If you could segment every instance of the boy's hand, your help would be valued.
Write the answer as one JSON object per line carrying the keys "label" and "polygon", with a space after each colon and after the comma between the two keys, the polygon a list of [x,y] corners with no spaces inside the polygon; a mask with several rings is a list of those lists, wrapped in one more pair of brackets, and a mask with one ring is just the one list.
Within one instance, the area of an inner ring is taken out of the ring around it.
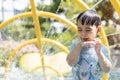
{"label": "boy's hand", "polygon": [[101,51],[101,47],[102,43],[100,39],[97,38],[92,41],[86,41],[81,43],[81,47],[86,46],[89,48],[92,47],[94,47],[97,54],[98,52],[98,55]]}
{"label": "boy's hand", "polygon": [[85,41],[81,43],[81,47],[84,47],[85,46],[89,48],[94,47],[95,43],[94,41]]}
{"label": "boy's hand", "polygon": [[96,39],[94,40],[95,44],[95,50],[98,55],[101,51],[101,49],[102,43],[100,39]]}

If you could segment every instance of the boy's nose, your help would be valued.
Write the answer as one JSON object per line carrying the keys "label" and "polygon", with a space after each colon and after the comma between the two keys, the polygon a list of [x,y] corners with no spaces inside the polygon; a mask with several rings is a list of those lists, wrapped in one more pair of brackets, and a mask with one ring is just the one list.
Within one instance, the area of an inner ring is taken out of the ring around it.
{"label": "boy's nose", "polygon": [[85,31],[83,34],[82,32],[82,36],[85,36],[83,37],[87,36],[87,34]]}

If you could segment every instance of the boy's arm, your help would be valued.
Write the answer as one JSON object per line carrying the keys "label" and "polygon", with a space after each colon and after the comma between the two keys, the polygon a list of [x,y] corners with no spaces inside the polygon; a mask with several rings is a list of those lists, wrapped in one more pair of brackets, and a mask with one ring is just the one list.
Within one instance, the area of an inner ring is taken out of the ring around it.
{"label": "boy's arm", "polygon": [[106,49],[105,47],[106,51],[103,51],[102,48],[102,44],[100,40],[97,40],[96,43],[95,48],[98,58],[98,59],[100,66],[104,72],[108,73],[110,70],[112,66],[112,64],[111,63],[105,55],[106,54],[108,54],[107,47]]}
{"label": "boy's arm", "polygon": [[98,58],[100,66],[104,72],[108,73],[110,71],[111,67],[112,66],[110,61],[106,58],[103,52],[102,51],[99,53],[97,53]]}
{"label": "boy's arm", "polygon": [[81,48],[80,50],[81,44],[80,43],[76,44],[76,45],[72,51],[71,50],[67,57],[67,62],[70,66],[74,66],[78,61],[79,60],[80,52]]}

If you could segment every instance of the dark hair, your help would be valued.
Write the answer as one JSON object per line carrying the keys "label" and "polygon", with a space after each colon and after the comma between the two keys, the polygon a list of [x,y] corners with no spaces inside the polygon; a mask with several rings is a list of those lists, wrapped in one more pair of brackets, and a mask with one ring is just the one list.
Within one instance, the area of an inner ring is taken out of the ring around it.
{"label": "dark hair", "polygon": [[77,24],[79,20],[80,21],[82,25],[94,25],[98,27],[98,25],[102,24],[101,23],[101,21],[100,17],[95,10],[87,10],[83,12],[78,15],[77,20]]}

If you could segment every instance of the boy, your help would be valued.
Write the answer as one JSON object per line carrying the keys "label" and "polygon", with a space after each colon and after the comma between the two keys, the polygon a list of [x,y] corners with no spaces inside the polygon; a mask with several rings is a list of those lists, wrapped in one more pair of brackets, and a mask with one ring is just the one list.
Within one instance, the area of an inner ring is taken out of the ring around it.
{"label": "boy", "polygon": [[102,76],[103,72],[107,73],[109,72],[111,68],[111,64],[110,60],[108,56],[108,52],[106,47],[101,43],[100,39],[96,38],[97,33],[99,33],[101,29],[100,24],[101,20],[99,16],[96,12],[95,10],[87,10],[83,12],[77,17],[77,18],[78,37],[79,37],[81,41],[77,42],[73,44],[72,45],[70,51],[70,52],[67,57],[67,61],[70,66],[72,66],[73,80],[102,80]]}

